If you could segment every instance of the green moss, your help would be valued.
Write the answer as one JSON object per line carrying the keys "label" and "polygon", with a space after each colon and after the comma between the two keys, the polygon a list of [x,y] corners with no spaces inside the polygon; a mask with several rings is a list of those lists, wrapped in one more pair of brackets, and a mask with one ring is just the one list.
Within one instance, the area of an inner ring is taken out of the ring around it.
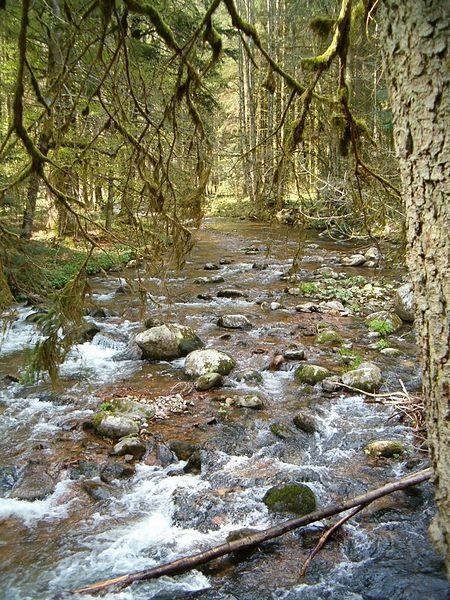
{"label": "green moss", "polygon": [[390,347],[390,343],[386,340],[385,339],[381,339],[376,343],[376,347],[378,350],[382,350]]}
{"label": "green moss", "polygon": [[380,457],[398,459],[405,455],[406,451],[404,444],[395,440],[378,440],[370,443],[365,446],[364,451],[366,454],[372,457]]}
{"label": "green moss", "polygon": [[277,423],[272,423],[270,426],[270,431],[277,437],[281,439],[287,439],[291,437],[292,437],[293,433],[286,425],[282,423],[276,422]]}
{"label": "green moss", "polygon": [[382,320],[376,319],[372,319],[374,320],[369,321],[368,326],[369,324],[369,329],[378,333],[381,335],[389,335],[393,333],[394,329],[391,323]]}
{"label": "green moss", "polygon": [[335,24],[335,20],[333,18],[323,15],[318,15],[309,20],[309,27],[313,32],[322,37],[325,38],[329,35],[332,29]]}
{"label": "green moss", "polygon": [[295,377],[297,381],[301,383],[305,383],[310,385],[314,385],[321,381],[332,374],[325,368],[320,366],[314,365],[306,365],[298,368],[295,372]]}
{"label": "green moss", "polygon": [[302,294],[306,296],[312,295],[316,293],[317,291],[317,284],[313,282],[304,282],[299,285],[299,288]]}
{"label": "green moss", "polygon": [[[86,259],[87,252],[70,248],[66,246],[55,247],[45,243],[32,241],[34,242],[22,242],[8,258],[8,262],[5,272],[15,296],[35,294],[44,297],[55,290],[64,288],[78,272]],[[87,275],[94,275],[125,264],[132,258],[132,251],[120,248],[118,250],[106,253],[98,251],[94,252],[87,263],[86,268]]]}
{"label": "green moss", "polygon": [[310,488],[304,484],[290,483],[271,488],[264,496],[263,501],[269,510],[275,512],[286,512],[295,514],[301,516],[311,513],[316,509],[316,499],[314,494]]}
{"label": "green moss", "polygon": [[357,369],[363,361],[362,357],[353,351],[345,348],[338,349],[338,351],[341,361],[345,366],[345,371]]}

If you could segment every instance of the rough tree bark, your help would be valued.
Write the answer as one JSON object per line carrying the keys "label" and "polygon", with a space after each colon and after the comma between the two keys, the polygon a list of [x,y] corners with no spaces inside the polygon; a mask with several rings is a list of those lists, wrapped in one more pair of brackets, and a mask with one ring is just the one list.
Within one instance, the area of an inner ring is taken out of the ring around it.
{"label": "rough tree bark", "polygon": [[426,418],[435,476],[436,498],[439,514],[432,529],[433,536],[446,557],[447,570],[450,574],[450,413],[449,402],[450,380],[450,327],[448,310],[450,298],[450,207],[446,178],[449,172],[449,95],[448,48],[449,4],[440,0],[384,0],[381,15],[382,41],[391,94],[394,122],[396,148],[400,163],[407,224],[408,265],[414,289],[416,308],[416,325],[422,350],[423,378],[423,391],[426,401]]}

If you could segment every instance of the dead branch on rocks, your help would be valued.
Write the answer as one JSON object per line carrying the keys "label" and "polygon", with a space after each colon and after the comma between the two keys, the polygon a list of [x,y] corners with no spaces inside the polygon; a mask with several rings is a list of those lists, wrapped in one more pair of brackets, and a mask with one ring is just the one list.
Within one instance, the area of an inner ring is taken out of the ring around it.
{"label": "dead branch on rocks", "polygon": [[368,403],[376,403],[390,406],[394,409],[394,413],[393,417],[400,416],[411,426],[417,439],[423,444],[426,440],[424,411],[423,398],[419,395],[413,395],[409,393],[401,379],[398,379],[402,389],[396,391],[376,394],[367,392],[341,383],[341,387],[354,391],[365,396]]}
{"label": "dead branch on rocks", "polygon": [[268,540],[276,538],[286,533],[337,514],[368,504],[381,497],[423,482],[431,478],[433,469],[429,468],[417,472],[352,499],[347,500],[340,503],[331,505],[324,509],[316,511],[305,516],[291,519],[272,527],[230,542],[224,543],[205,551],[196,553],[159,566],[133,573],[120,576],[83,587],[72,591],[72,593],[96,593],[114,587],[124,588],[134,582],[152,579],[164,576],[179,574],[192,569],[228,554],[256,546]]}

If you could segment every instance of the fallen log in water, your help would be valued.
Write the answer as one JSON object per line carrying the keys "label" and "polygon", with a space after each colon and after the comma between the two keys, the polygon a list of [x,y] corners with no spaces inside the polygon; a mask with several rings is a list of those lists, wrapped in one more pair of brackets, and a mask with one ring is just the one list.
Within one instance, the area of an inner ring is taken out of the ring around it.
{"label": "fallen log in water", "polygon": [[385,495],[416,485],[431,478],[433,472],[431,468],[427,468],[359,496],[311,513],[305,516],[291,519],[272,527],[233,541],[222,544],[205,551],[201,552],[155,567],[133,573],[120,576],[83,587],[72,591],[72,593],[93,593],[102,591],[114,586],[125,587],[136,581],[148,580],[164,576],[179,574],[197,567],[225,555],[255,546],[263,542],[280,536],[288,532],[343,512],[356,507],[362,507]]}

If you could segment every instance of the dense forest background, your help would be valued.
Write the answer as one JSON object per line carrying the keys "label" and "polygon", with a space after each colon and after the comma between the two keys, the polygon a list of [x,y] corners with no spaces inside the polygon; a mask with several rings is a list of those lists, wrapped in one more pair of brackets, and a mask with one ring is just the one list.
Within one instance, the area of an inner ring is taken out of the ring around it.
{"label": "dense forest background", "polygon": [[[180,260],[192,237],[187,226],[198,225],[203,214],[274,219],[327,230],[333,235],[401,239],[403,222],[398,185],[398,170],[393,148],[392,119],[375,28],[367,29],[370,19],[362,2],[344,4],[323,1],[300,3],[273,0],[223,3],[209,16],[201,2],[172,4],[161,2],[157,11],[146,4],[84,3],[58,1],[29,3],[24,24],[21,2],[10,2],[2,16],[0,126],[2,136],[0,178],[1,188],[2,260],[13,294],[46,293],[47,283],[36,290],[36,277],[21,272],[16,238],[50,241],[58,246],[129,250],[134,255],[147,254],[156,262],[169,245]],[[60,273],[49,287],[60,287],[67,279]]]}

